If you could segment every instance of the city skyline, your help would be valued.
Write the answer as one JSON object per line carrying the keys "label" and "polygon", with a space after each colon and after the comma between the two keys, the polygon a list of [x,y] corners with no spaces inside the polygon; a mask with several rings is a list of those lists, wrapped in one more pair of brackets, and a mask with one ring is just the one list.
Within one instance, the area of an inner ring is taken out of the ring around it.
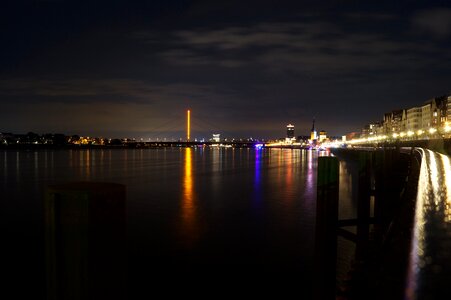
{"label": "city skyline", "polygon": [[334,137],[360,130],[365,123],[380,119],[387,110],[413,106],[428,99],[449,93],[451,77],[451,6],[445,1],[379,1],[377,5],[355,1],[327,1],[317,5],[312,1],[280,2],[271,1],[227,2],[190,1],[114,2],[79,3],[68,1],[42,0],[7,3],[2,11],[3,28],[1,34],[4,41],[0,61],[0,132],[25,133],[29,131],[116,137],[153,138],[166,124],[180,120],[179,132],[184,132],[184,115],[187,108],[193,111],[193,139],[197,130],[219,133],[223,136],[276,138],[284,136],[284,127],[290,123],[296,127],[296,135],[308,134],[313,117],[320,127]]}

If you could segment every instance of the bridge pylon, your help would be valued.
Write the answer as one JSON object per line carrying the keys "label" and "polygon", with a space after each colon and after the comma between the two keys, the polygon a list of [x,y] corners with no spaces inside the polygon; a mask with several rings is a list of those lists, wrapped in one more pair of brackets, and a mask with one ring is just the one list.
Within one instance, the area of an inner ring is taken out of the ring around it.
{"label": "bridge pylon", "polygon": [[191,113],[189,109],[187,111],[187,134],[186,141],[189,142],[190,142],[190,136],[191,126],[190,113]]}

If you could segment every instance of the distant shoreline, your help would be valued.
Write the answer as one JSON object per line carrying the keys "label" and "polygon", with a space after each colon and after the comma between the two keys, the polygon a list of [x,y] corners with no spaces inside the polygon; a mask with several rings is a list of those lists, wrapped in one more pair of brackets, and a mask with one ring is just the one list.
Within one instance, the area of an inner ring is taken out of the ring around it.
{"label": "distant shoreline", "polygon": [[[210,147],[216,144],[208,143],[189,143],[189,144],[182,142],[163,142],[165,143],[157,142],[146,142],[144,143],[129,143],[121,145],[82,145],[70,144],[64,145],[42,144],[18,144],[0,145],[0,150],[65,150],[106,149],[147,149],[170,148],[200,147],[205,146]],[[251,148],[255,147],[255,143],[237,143],[232,145],[235,148]],[[232,147],[231,145],[228,147]]]}
{"label": "distant shoreline", "polygon": [[19,144],[17,145],[0,145],[0,150],[41,150],[39,149],[45,150],[49,149],[53,150],[62,149],[118,149],[126,149],[131,147],[124,145],[61,145],[31,144]]}

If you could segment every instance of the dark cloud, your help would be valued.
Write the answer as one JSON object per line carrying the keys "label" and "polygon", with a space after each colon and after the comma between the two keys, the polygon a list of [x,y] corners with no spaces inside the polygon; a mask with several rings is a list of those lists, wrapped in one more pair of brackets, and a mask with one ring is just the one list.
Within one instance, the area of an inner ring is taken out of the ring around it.
{"label": "dark cloud", "polygon": [[[314,116],[320,128],[339,135],[360,129],[366,122],[379,120],[386,111],[415,104],[448,91],[451,78],[451,65],[449,9],[429,4],[401,6],[400,2],[381,1],[376,5],[366,3],[331,1],[320,5],[310,1],[299,1],[284,5],[274,1],[259,1],[252,4],[230,1],[226,4],[203,1],[180,1],[184,3],[141,5],[115,2],[104,10],[96,11],[75,3],[52,2],[50,7],[24,11],[19,29],[10,26],[0,63],[0,100],[7,110],[0,111],[0,131],[30,130],[34,128],[49,129],[53,126],[89,132],[150,134],[167,122],[174,125],[168,129],[182,132],[184,111],[190,107],[198,122],[198,133],[215,131],[230,135],[283,137],[285,123],[295,123],[297,134],[307,134]],[[6,16],[6,21],[18,22]]]}
{"label": "dark cloud", "polygon": [[421,33],[430,35],[435,38],[444,39],[450,37],[451,33],[451,9],[441,8],[432,9],[421,11],[417,13],[412,16],[412,24],[415,30]]}

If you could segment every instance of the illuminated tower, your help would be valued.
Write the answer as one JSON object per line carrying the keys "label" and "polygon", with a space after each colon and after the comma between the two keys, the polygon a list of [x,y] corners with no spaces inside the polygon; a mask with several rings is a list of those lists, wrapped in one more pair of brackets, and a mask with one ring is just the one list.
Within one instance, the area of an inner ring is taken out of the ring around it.
{"label": "illuminated tower", "polygon": [[190,110],[187,110],[187,142],[191,141],[190,140]]}
{"label": "illuminated tower", "polygon": [[313,122],[311,132],[311,138],[312,142],[313,140],[317,140],[317,133],[315,127],[315,119],[313,119]]}
{"label": "illuminated tower", "polygon": [[294,125],[290,124],[288,124],[287,127],[287,139],[291,139],[294,138]]}
{"label": "illuminated tower", "polygon": [[290,144],[294,142],[295,141],[294,134],[294,125],[290,124],[287,125],[287,130],[286,143],[290,143]]}

